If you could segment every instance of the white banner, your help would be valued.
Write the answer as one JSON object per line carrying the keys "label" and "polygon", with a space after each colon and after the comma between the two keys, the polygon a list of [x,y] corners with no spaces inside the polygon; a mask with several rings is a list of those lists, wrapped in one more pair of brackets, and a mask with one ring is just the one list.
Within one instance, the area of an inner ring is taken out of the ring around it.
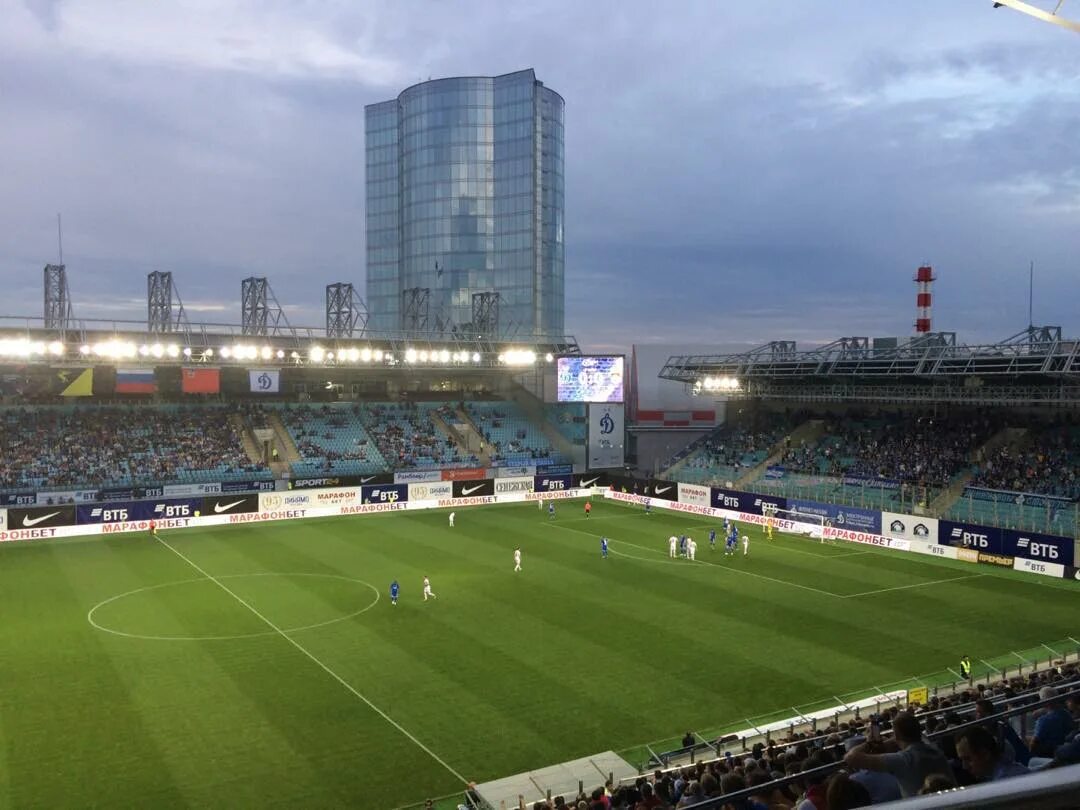
{"label": "white banner", "polygon": [[37,505],[50,505],[68,503],[92,503],[98,500],[98,490],[82,490],[78,491],[46,491],[37,493],[35,498]]}
{"label": "white banner", "polygon": [[7,509],[0,509],[0,530],[6,529],[7,525]]}
{"label": "white banner", "polygon": [[911,551],[923,554],[949,559],[957,559],[957,548],[919,540],[909,540]]}
{"label": "white banner", "polygon": [[888,512],[882,512],[882,533],[893,538],[908,540],[915,540],[932,544],[938,544],[938,520],[934,518],[924,517]]}
{"label": "white banner", "polygon": [[1035,561],[1031,559],[1016,557],[1013,566],[1015,570],[1041,574],[1058,578],[1063,578],[1065,575],[1065,569],[1063,565],[1059,564]]}
{"label": "white banner", "polygon": [[624,464],[624,443],[625,439],[624,418],[624,404],[589,404],[588,409],[588,430],[587,461],[589,469],[598,469],[621,468]]}
{"label": "white banner", "polygon": [[496,494],[505,494],[519,492],[532,492],[534,484],[534,476],[527,477],[507,478],[496,478],[494,482]]}
{"label": "white banner", "polygon": [[171,485],[167,485],[163,487],[162,492],[163,497],[186,497],[210,494],[221,494],[221,485],[218,481],[214,483]]}
{"label": "white banner", "polygon": [[280,389],[280,369],[249,369],[249,375],[250,391],[254,393],[279,393]]}
{"label": "white banner", "polygon": [[678,483],[678,501],[681,503],[699,506],[711,506],[710,489],[704,486],[682,483]]}
{"label": "white banner", "polygon": [[394,473],[394,484],[405,484],[431,482],[438,482],[442,480],[442,473],[439,469],[432,471],[407,471]]}
{"label": "white banner", "polygon": [[493,472],[498,477],[531,477],[536,475],[536,466],[508,466],[494,469]]}
{"label": "white banner", "polygon": [[453,498],[453,482],[434,481],[429,483],[409,483],[408,488],[408,502],[421,501],[434,501]]}
{"label": "white banner", "polygon": [[360,488],[340,488],[336,489],[297,490],[286,492],[259,493],[259,511],[272,511],[286,509],[302,509],[335,507],[348,504],[354,504],[359,502]]}

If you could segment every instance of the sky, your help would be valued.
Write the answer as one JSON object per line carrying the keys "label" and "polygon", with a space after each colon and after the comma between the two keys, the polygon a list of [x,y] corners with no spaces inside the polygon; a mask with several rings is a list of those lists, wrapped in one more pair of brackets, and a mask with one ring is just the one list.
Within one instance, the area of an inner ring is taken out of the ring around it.
{"label": "sky", "polygon": [[0,315],[41,316],[43,264],[57,260],[56,213],[63,212],[64,256],[77,318],[145,318],[146,273],[170,269],[191,320],[240,323],[240,279],[265,274],[293,325],[321,326],[325,283],[351,281],[364,291],[364,104],[391,98],[416,81],[455,75],[495,75],[529,67],[566,100],[566,226],[567,329],[588,351],[628,350],[632,343],[738,346],[791,338],[806,346],[848,335],[908,335],[913,329],[916,267],[928,261],[936,270],[934,326],[969,342],[1002,340],[1028,325],[1028,262],[1035,261],[1034,319],[1080,337],[1080,36],[983,0],[679,2],[567,2],[188,0],[181,4],[123,0],[0,0]]}

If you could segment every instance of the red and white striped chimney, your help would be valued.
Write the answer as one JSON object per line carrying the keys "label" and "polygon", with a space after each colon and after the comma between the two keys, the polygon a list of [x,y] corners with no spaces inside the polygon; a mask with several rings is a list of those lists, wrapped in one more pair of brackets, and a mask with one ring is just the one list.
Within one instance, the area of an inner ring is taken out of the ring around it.
{"label": "red and white striped chimney", "polygon": [[932,298],[931,287],[935,279],[931,265],[923,265],[918,268],[917,273],[914,279],[917,285],[917,318],[915,322],[915,331],[917,336],[925,335],[931,331],[931,320]]}

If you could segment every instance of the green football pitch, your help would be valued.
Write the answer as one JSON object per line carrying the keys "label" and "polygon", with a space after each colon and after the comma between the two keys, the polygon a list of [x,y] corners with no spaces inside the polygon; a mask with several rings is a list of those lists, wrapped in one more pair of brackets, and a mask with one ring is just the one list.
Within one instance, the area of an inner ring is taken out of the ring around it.
{"label": "green football pitch", "polygon": [[[160,543],[140,534],[0,547],[0,805],[11,807],[118,806],[346,806],[393,808],[456,792],[465,780],[485,781],[613,748],[634,761],[645,743],[674,744],[688,728],[706,734],[745,726],[744,717],[791,716],[791,706],[834,705],[834,697],[951,667],[963,652],[981,660],[1078,634],[1076,585],[1001,569],[787,536],[769,542],[752,529],[749,557],[709,550],[705,519],[598,502],[587,521],[580,502],[561,502],[554,522],[532,504],[459,509],[451,530],[444,510],[165,532]],[[698,561],[668,560],[666,537],[685,531],[698,540]],[[391,606],[386,589],[395,577],[402,587],[398,606]],[[429,575],[437,599],[422,601],[422,576]],[[513,573],[513,548],[523,549],[523,572]],[[611,538],[609,557],[600,558],[599,534]]]}

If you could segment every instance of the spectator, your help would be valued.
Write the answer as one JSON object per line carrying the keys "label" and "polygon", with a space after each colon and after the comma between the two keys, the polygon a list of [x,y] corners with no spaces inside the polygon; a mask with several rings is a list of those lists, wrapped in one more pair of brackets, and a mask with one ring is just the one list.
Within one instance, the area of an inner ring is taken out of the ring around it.
{"label": "spectator", "polygon": [[827,806],[828,810],[850,810],[871,805],[873,802],[867,789],[861,784],[842,773],[837,773],[829,781],[826,793]]}
{"label": "spectator", "polygon": [[995,735],[982,726],[974,726],[963,731],[956,741],[957,753],[964,769],[976,782],[995,781],[1028,773],[1028,768],[1008,760],[1003,755],[1002,747]]}
{"label": "spectator", "polygon": [[[891,801],[898,801],[903,798],[899,783],[895,777],[888,773],[863,769],[854,772],[851,778],[863,786],[869,794],[873,804],[879,804]],[[866,742],[866,738],[861,735],[850,737],[845,743],[845,751],[850,751]]]}
{"label": "spectator", "polygon": [[1057,697],[1057,690],[1052,686],[1044,686],[1038,694],[1041,701],[1053,700],[1036,721],[1033,735],[1028,743],[1033,757],[1052,758],[1058,747],[1062,745],[1073,728],[1073,719]]}
{"label": "spectator", "polygon": [[901,751],[894,753],[871,753],[866,749],[870,743],[863,744],[848,752],[844,759],[850,767],[889,773],[896,777],[904,797],[917,795],[928,775],[940,774],[948,778],[952,785],[952,773],[948,761],[939,749],[923,739],[920,723],[909,711],[897,715],[892,724],[895,740]]}
{"label": "spectator", "polygon": [[956,787],[955,783],[950,777],[940,774],[935,773],[927,776],[923,784],[919,790],[917,795],[930,795],[951,789]]}

